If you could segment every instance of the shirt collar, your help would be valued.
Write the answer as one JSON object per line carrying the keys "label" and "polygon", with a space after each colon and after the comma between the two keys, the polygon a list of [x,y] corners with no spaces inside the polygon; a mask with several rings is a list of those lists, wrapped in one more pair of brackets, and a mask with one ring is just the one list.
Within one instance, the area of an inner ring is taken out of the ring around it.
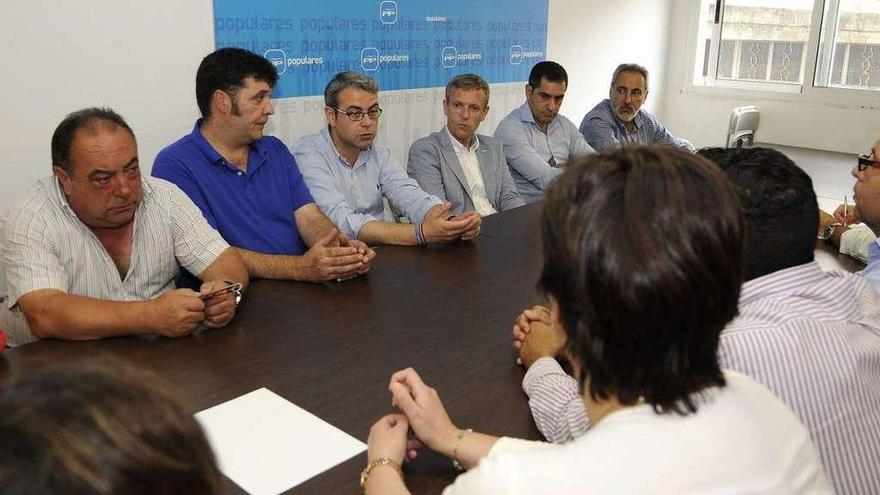
{"label": "shirt collar", "polygon": [[518,111],[518,116],[523,122],[532,123],[537,125],[531,110],[529,106],[527,101],[518,108],[517,113]]}
{"label": "shirt collar", "polygon": [[642,127],[644,123],[644,116],[642,111],[641,108],[640,108],[632,120],[635,128],[637,128],[637,129]]}
{"label": "shirt collar", "polygon": [[[195,123],[192,131],[190,135],[200,152],[210,163],[229,168],[238,171],[233,165],[229,164],[225,158],[210,144],[201,132],[201,128],[205,118],[199,118]],[[250,155],[257,154],[261,159],[254,163],[248,162],[248,174],[252,173],[262,163],[267,160],[267,150],[263,143],[262,138],[249,145]]]}
{"label": "shirt collar", "polygon": [[468,149],[462,144],[453,136],[449,130],[448,126],[443,126],[452,144],[453,148],[456,152],[466,152],[464,153],[474,152],[478,149],[480,144],[477,134],[475,132],[473,139],[472,145]]}
{"label": "shirt collar", "polygon": [[[516,111],[519,118],[522,122],[528,123],[532,124],[540,129],[540,128],[535,120],[527,101],[519,107]],[[551,133],[551,129],[556,127],[559,120],[559,114],[547,125],[547,134]]]}
{"label": "shirt collar", "polygon": [[[329,125],[321,129],[320,133],[324,140],[326,148],[333,151],[332,152],[337,158],[341,162],[348,165],[347,160],[339,152],[332,140],[330,133]],[[355,163],[351,165],[354,168],[367,161],[369,155],[373,150],[373,144],[361,151]]]}
{"label": "shirt collar", "polygon": [[827,276],[815,260],[808,263],[780,270],[751,280],[744,283],[741,290],[740,303],[741,307],[770,294],[777,294],[798,291],[816,284]]}

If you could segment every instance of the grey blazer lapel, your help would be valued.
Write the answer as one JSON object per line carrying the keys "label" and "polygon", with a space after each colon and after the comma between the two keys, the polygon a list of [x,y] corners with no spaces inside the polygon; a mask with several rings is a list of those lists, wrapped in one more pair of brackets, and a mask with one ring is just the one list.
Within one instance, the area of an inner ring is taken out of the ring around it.
{"label": "grey blazer lapel", "polygon": [[436,133],[441,145],[441,151],[445,162],[461,184],[463,192],[469,200],[473,201],[470,192],[470,188],[466,177],[454,149],[450,138],[445,128]]}
{"label": "grey blazer lapel", "polygon": [[[497,202],[499,184],[494,179],[495,164],[493,161],[493,155],[485,140],[480,140],[480,144],[476,152],[478,160],[480,171],[487,197],[494,206]],[[475,136],[476,140],[479,137]]]}

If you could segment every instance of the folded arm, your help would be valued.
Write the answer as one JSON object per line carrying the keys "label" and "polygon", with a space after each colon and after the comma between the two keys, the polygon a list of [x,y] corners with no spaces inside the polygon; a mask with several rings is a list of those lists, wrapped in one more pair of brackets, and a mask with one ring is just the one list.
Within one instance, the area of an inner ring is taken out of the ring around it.
{"label": "folded arm", "polygon": [[499,126],[495,136],[503,142],[504,153],[508,164],[512,168],[524,178],[540,189],[546,189],[550,182],[563,171],[559,168],[552,167],[545,158],[539,155],[532,144],[528,140],[527,131],[521,126]]}
{"label": "folded arm", "polygon": [[555,359],[547,357],[535,361],[529,369],[523,381],[523,389],[529,398],[529,406],[537,427],[550,443],[565,443],[585,433],[589,427],[589,420],[576,380],[564,372]]}
{"label": "folded arm", "polygon": [[204,320],[204,304],[192,290],[184,289],[169,292],[153,300],[141,301],[111,301],[70,294],[54,289],[41,289],[23,295],[17,303],[24,314],[32,333],[39,338],[56,338],[68,340],[91,340],[115,336],[150,333],[155,333],[167,336],[180,336],[188,333]]}

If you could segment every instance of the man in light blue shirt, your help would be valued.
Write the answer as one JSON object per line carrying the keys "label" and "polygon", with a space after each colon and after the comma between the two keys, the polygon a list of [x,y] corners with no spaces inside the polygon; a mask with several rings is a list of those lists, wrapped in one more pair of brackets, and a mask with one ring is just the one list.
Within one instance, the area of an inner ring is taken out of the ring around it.
{"label": "man in light blue shirt", "polygon": [[[853,168],[852,173],[856,180],[854,187],[855,197],[857,204],[857,212],[863,222],[874,232],[880,232],[880,190],[880,150],[880,138],[874,144],[870,154],[866,156],[860,156],[857,166]],[[871,285],[876,291],[880,292],[880,238],[878,238],[868,247],[868,260],[867,267],[860,273]]]}
{"label": "man in light blue shirt", "polygon": [[[423,191],[394,159],[388,149],[374,145],[382,110],[378,104],[378,83],[372,78],[350,71],[337,74],[325,88],[325,115],[328,126],[317,133],[303,137],[294,144],[293,151],[310,191],[321,210],[350,238],[370,243],[414,245],[474,238],[479,232],[481,219],[477,212],[472,211],[453,216],[449,211],[451,205]],[[411,220],[413,224],[401,224],[384,221],[384,196]]]}
{"label": "man in light blue shirt", "polygon": [[694,151],[693,147],[688,141],[672,136],[654,115],[641,108],[648,95],[648,70],[637,64],[620,64],[613,75],[608,99],[603,100],[584,116],[579,130],[590,145],[597,150],[613,149],[624,144],[667,144],[676,146],[689,151]]}
{"label": "man in light blue shirt", "polygon": [[513,179],[525,203],[532,203],[543,199],[543,192],[554,178],[562,172],[561,167],[568,162],[593,151],[570,120],[558,113],[567,88],[568,78],[565,69],[556,62],[544,61],[535,65],[530,72],[529,81],[525,88],[526,102],[506,116],[499,124],[494,135],[503,142],[504,153]]}

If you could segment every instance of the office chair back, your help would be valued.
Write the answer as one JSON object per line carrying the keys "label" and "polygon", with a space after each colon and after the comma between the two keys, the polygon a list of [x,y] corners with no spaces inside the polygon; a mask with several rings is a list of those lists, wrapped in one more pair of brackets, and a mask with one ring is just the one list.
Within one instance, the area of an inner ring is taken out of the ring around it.
{"label": "office chair back", "polygon": [[730,119],[726,142],[726,147],[731,148],[744,146],[749,147],[753,145],[755,136],[760,120],[760,112],[756,106],[751,105],[736,108],[732,111]]}

